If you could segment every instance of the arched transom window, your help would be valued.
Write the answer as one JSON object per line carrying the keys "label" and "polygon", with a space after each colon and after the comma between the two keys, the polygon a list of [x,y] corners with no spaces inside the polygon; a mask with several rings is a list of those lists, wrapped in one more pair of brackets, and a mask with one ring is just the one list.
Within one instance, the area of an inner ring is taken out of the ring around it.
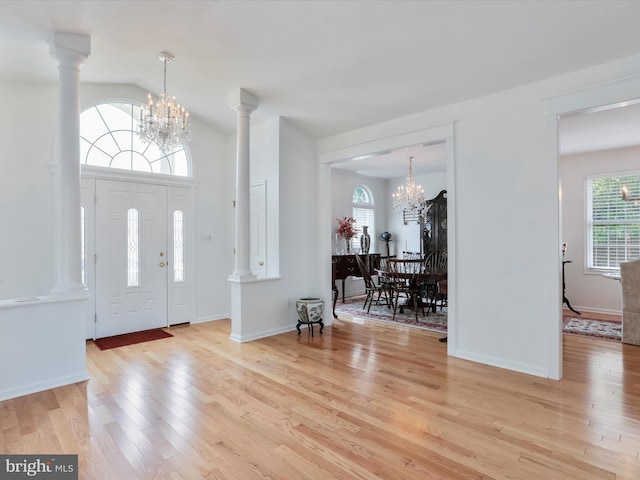
{"label": "arched transom window", "polygon": [[148,143],[141,141],[137,133],[141,107],[133,103],[119,102],[106,102],[91,107],[82,112],[80,117],[81,157],[81,164],[100,167],[123,169],[127,170],[187,177],[191,176],[188,154],[183,145],[169,152],[163,152],[154,142]]}
{"label": "arched transom window", "polygon": [[361,185],[355,188],[353,195],[352,216],[356,221],[356,226],[358,234],[354,240],[354,247],[360,251],[360,234],[362,234],[363,226],[368,226],[368,232],[371,239],[370,248],[370,252],[375,252],[376,244],[374,199],[371,191],[366,185]]}

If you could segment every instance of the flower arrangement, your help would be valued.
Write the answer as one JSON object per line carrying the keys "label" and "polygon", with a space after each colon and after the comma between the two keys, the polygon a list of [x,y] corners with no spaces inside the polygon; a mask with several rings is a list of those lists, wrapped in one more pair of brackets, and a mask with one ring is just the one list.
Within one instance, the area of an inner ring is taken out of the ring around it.
{"label": "flower arrangement", "polygon": [[338,223],[338,227],[335,232],[342,237],[348,240],[355,236],[357,232],[354,226],[356,222],[355,218],[349,217],[344,217],[341,219],[337,219]]}

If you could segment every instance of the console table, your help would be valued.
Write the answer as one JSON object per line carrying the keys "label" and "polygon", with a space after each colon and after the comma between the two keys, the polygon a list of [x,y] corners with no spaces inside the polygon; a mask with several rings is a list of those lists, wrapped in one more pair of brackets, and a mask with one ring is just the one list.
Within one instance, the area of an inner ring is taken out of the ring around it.
{"label": "console table", "polygon": [[[342,280],[342,301],[345,302],[345,279],[350,276],[361,277],[360,271],[356,259],[356,255],[332,255],[332,267],[335,271],[334,280]],[[381,253],[372,253],[370,254],[363,254],[359,255],[364,262],[368,267],[369,272],[373,275],[376,275],[375,271],[379,266]]]}

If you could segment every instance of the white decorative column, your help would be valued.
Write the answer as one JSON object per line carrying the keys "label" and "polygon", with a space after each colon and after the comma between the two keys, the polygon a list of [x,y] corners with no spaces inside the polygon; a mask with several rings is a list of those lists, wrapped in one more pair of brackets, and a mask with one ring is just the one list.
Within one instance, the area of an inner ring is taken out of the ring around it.
{"label": "white decorative column", "polygon": [[81,276],[81,231],[80,214],[81,210],[80,191],[80,133],[79,118],[80,114],[79,83],[80,68],[90,53],[91,38],[86,35],[54,32],[50,41],[50,53],[59,62],[58,148],[56,154],[56,165],[57,169],[54,189],[56,196],[55,216],[56,234],[55,248],[56,262],[56,282],[52,294],[59,295],[85,290]]}
{"label": "white decorative column", "polygon": [[238,281],[255,279],[250,270],[250,140],[250,115],[258,106],[258,99],[242,89],[239,89],[230,96],[230,106],[237,114],[237,140],[236,173],[235,225],[235,268],[229,279]]}
{"label": "white decorative column", "polygon": [[6,326],[0,339],[0,364],[12,366],[0,370],[0,400],[16,397],[74,383],[88,380],[86,365],[86,321],[89,310],[89,295],[81,280],[80,178],[79,93],[79,69],[90,53],[90,36],[55,32],[50,39],[50,53],[59,62],[59,84],[58,147],[53,167],[55,200],[54,221],[56,230],[54,239],[56,280],[51,296],[36,297],[34,301],[5,305],[0,308],[0,321]]}

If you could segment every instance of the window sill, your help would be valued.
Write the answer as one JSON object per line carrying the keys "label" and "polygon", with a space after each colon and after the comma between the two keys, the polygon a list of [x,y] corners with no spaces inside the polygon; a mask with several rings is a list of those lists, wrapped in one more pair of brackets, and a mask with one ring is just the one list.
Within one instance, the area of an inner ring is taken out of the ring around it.
{"label": "window sill", "polygon": [[592,275],[601,276],[606,274],[615,275],[620,275],[620,270],[618,269],[585,269],[583,273],[586,275]]}

